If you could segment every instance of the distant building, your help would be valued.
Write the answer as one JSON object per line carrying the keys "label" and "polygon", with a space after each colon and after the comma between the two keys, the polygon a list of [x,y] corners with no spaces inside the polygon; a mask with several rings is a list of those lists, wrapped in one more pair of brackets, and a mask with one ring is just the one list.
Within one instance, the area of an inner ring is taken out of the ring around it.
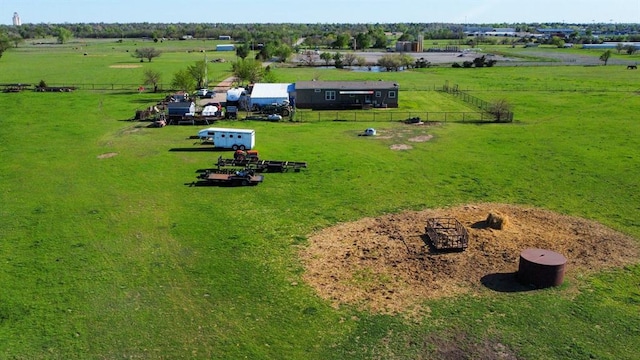
{"label": "distant building", "polygon": [[13,25],[16,26],[21,26],[21,20],[17,12],[14,12],[12,20]]}
{"label": "distant building", "polygon": [[420,35],[417,41],[397,41],[396,44],[395,51],[398,52],[422,52],[424,51],[423,47],[423,43],[424,41],[422,35]]}
{"label": "distant building", "polygon": [[235,51],[235,46],[232,44],[220,44],[216,45],[216,51]]}

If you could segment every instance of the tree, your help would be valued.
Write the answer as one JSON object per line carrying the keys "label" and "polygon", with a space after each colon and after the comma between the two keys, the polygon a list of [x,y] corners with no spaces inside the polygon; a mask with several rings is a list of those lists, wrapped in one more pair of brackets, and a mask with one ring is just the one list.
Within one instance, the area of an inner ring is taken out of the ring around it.
{"label": "tree", "polygon": [[348,52],[344,54],[343,61],[346,67],[347,66],[351,66],[356,62],[357,58],[355,54],[350,52]]}
{"label": "tree", "polygon": [[331,53],[327,52],[324,52],[320,54],[320,59],[324,60],[326,64],[326,66],[329,66],[329,64],[333,58],[333,56]]}
{"label": "tree", "polygon": [[278,46],[275,51],[274,55],[275,55],[279,58],[280,62],[285,62],[292,56],[293,52],[292,48],[288,45],[283,43]]}
{"label": "tree", "polygon": [[350,38],[351,38],[348,34],[344,33],[343,34],[339,34],[337,35],[335,40],[332,44],[333,47],[338,49],[346,47],[349,43]]}
{"label": "tree", "polygon": [[1,59],[3,52],[11,47],[11,43],[9,37],[4,33],[0,31],[0,57]]}
{"label": "tree", "polygon": [[625,48],[626,53],[629,55],[633,55],[637,50],[635,46],[633,45],[626,45]]}
{"label": "tree", "polygon": [[398,54],[398,60],[400,64],[404,69],[408,69],[409,68],[413,65],[415,61],[413,57],[411,55],[405,54]]}
{"label": "tree", "polygon": [[272,58],[275,54],[277,50],[277,47],[275,43],[271,42],[265,44],[255,56],[255,60],[264,61],[266,61]]}
{"label": "tree", "polygon": [[199,60],[201,61],[196,61],[194,65],[188,66],[187,70],[194,80],[197,88],[205,88],[208,86],[206,77],[208,73],[208,64],[203,60]]}
{"label": "tree", "polygon": [[302,59],[301,61],[307,66],[311,66],[315,65],[317,54],[316,56],[315,52],[309,51],[305,51],[303,54]]}
{"label": "tree", "polygon": [[72,36],[72,32],[69,30],[63,27],[58,27],[56,32],[57,40],[59,44],[63,44],[67,42]]}
{"label": "tree", "polygon": [[257,82],[261,80],[264,74],[264,68],[261,62],[257,60],[253,59],[243,59],[245,60],[240,60],[232,64],[232,71],[234,76],[238,82],[246,82],[253,83]]}
{"label": "tree", "polygon": [[261,80],[262,82],[271,83],[275,83],[277,82],[277,78],[274,71],[272,70],[270,66],[265,67],[263,73]]}
{"label": "tree", "polygon": [[557,36],[553,36],[550,42],[558,48],[563,48],[565,43],[565,41],[561,38]]}
{"label": "tree", "polygon": [[133,57],[138,58],[139,58],[141,63],[143,59],[147,59],[150,63],[153,58],[158,57],[161,55],[161,51],[158,50],[152,47],[147,47],[145,48],[136,49],[132,55]]}
{"label": "tree", "polygon": [[599,58],[599,60],[604,62],[605,67],[606,66],[608,61],[610,58],[612,53],[611,50],[606,50]]}
{"label": "tree", "polygon": [[195,82],[193,78],[187,69],[183,69],[174,74],[174,77],[171,83],[172,87],[177,90],[188,91],[195,88]]}
{"label": "tree", "polygon": [[377,64],[382,67],[383,67],[388,71],[396,70],[397,71],[401,65],[401,61],[399,56],[397,55],[399,54],[386,54],[384,55],[378,59]]}
{"label": "tree", "polygon": [[236,49],[236,56],[237,56],[243,60],[249,55],[250,49],[249,45],[245,43],[241,45],[239,45]]}
{"label": "tree", "polygon": [[620,54],[620,53],[624,48],[624,44],[620,42],[619,41],[616,45],[616,49],[618,54]]}
{"label": "tree", "polygon": [[368,48],[371,47],[371,38],[368,34],[364,33],[360,33],[356,35],[355,40],[355,44],[357,49],[363,49],[363,50]]}
{"label": "tree", "polygon": [[9,40],[14,44],[15,48],[18,48],[18,45],[23,42],[24,42],[24,40],[22,36],[16,33],[10,33],[8,36]]}
{"label": "tree", "polygon": [[372,46],[376,48],[386,48],[388,41],[387,37],[383,29],[378,29],[374,31],[370,31],[369,36],[370,34],[370,38],[372,38],[374,42]]}
{"label": "tree", "polygon": [[145,85],[149,85],[153,86],[154,90],[153,89],[154,93],[157,92],[161,77],[161,73],[157,71],[149,69],[146,69],[143,74],[143,84]]}
{"label": "tree", "polygon": [[512,105],[505,99],[499,99],[492,103],[487,110],[487,112],[495,116],[497,122],[508,122],[512,121]]}
{"label": "tree", "polygon": [[343,58],[342,54],[339,52],[337,52],[333,55],[334,65],[337,68],[342,68],[344,67],[342,58]]}

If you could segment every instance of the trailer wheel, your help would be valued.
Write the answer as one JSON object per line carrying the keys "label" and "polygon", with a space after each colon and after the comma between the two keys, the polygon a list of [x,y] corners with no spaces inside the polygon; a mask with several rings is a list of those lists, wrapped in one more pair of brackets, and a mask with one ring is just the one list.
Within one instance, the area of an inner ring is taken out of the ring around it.
{"label": "trailer wheel", "polygon": [[249,181],[247,179],[243,179],[241,183],[242,186],[246,186],[249,185]]}
{"label": "trailer wheel", "polygon": [[238,145],[233,145],[232,148],[235,152],[236,151],[239,149]]}
{"label": "trailer wheel", "polygon": [[281,115],[284,117],[286,117],[290,115],[290,111],[287,109],[283,109]]}
{"label": "trailer wheel", "polygon": [[247,148],[243,145],[240,145],[239,148],[239,149],[243,151]]}

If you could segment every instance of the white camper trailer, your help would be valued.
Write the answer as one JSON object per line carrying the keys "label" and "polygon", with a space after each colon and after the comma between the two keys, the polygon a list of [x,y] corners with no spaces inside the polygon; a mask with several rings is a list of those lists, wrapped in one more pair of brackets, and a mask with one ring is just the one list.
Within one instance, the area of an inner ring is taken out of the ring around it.
{"label": "white camper trailer", "polygon": [[214,147],[238,150],[247,150],[255,148],[255,130],[251,129],[216,128],[212,127],[210,128],[203,129],[198,132],[198,137],[203,141],[213,142]]}

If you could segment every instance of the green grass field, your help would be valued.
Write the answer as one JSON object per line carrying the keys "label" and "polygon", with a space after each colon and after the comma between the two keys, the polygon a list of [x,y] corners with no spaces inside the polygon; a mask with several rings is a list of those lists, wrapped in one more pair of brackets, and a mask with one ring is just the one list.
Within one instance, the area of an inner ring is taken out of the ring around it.
{"label": "green grass field", "polygon": [[[468,124],[452,122],[427,130],[435,137],[406,151],[391,151],[388,146],[406,139],[374,140],[356,136],[369,125],[390,133],[406,126],[397,122],[235,122],[222,125],[255,129],[261,157],[308,162],[309,168],[298,173],[268,174],[258,187],[190,187],[198,169],[210,167],[222,152],[192,150],[199,147],[187,138],[200,128],[180,125],[156,129],[129,120],[137,109],[159,101],[158,94],[117,91],[79,91],[68,93],[0,93],[0,358],[5,359],[430,359],[467,352],[469,358],[482,358],[484,349],[500,344],[506,353],[525,359],[635,359],[640,351],[640,263],[567,281],[559,288],[520,293],[500,293],[483,288],[479,295],[428,301],[429,314],[420,319],[372,314],[347,306],[333,308],[300,279],[304,270],[296,254],[312,232],[339,223],[382,214],[479,202],[496,202],[529,205],[595,220],[640,240],[640,140],[638,74],[619,67],[553,67],[469,69],[441,68],[371,75],[334,70],[321,71],[321,80],[388,78],[401,83],[401,111],[459,111],[469,106],[430,89],[448,81],[487,101],[504,98],[513,103],[517,121],[509,124]],[[42,79],[52,84],[95,83],[134,84],[141,81],[143,68],[154,67],[169,81],[173,73],[202,58],[195,41],[164,43],[167,53],[140,68],[111,68],[115,64],[141,64],[123,50],[131,45],[106,42],[43,47],[26,44],[0,58],[0,83],[36,83]],[[276,69],[279,81],[309,80],[318,70]],[[229,63],[211,65],[216,80],[228,77]]]}

